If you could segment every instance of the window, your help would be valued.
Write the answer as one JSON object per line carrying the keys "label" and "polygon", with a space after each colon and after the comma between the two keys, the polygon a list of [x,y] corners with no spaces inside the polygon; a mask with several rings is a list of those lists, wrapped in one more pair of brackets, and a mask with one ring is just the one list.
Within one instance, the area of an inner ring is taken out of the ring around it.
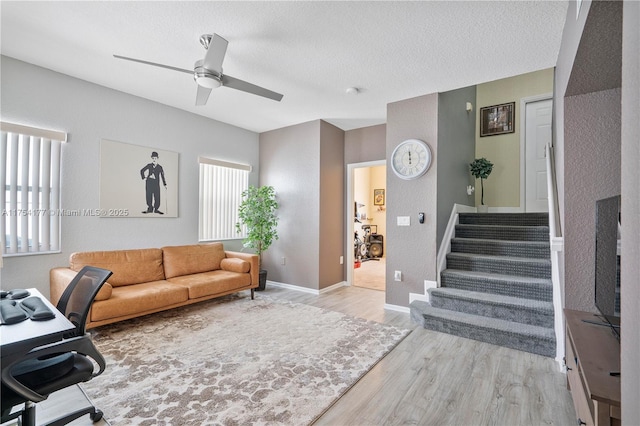
{"label": "window", "polygon": [[226,162],[207,158],[200,157],[199,210],[199,241],[222,240],[244,238],[245,232],[239,233],[235,230],[238,219],[238,208],[242,200],[242,192],[248,189],[248,183],[251,166]]}
{"label": "window", "polygon": [[59,213],[60,187],[60,162],[61,144],[66,141],[66,133],[51,131],[2,122],[1,127],[0,152],[0,188],[4,188],[0,193],[0,205],[2,209],[2,216],[0,222],[0,237],[5,255],[17,255],[60,251],[60,217]]}

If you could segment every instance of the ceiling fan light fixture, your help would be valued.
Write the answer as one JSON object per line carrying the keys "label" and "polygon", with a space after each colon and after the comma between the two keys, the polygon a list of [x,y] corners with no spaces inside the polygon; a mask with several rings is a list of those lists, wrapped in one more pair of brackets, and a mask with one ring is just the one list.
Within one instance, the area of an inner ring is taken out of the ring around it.
{"label": "ceiling fan light fixture", "polygon": [[198,85],[210,89],[214,89],[220,87],[222,84],[220,77],[210,72],[204,71],[194,71],[194,79]]}

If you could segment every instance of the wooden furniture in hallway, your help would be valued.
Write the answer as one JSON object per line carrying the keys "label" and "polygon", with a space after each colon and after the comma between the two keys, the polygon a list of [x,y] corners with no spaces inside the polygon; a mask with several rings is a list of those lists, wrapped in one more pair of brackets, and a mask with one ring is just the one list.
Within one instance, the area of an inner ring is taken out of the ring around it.
{"label": "wooden furniture in hallway", "polygon": [[584,322],[597,320],[596,316],[591,313],[565,309],[566,327],[566,352],[565,361],[567,369],[567,384],[571,391],[579,425],[621,425],[621,403],[620,376],[615,374],[620,372],[620,346],[607,324],[602,325]]}

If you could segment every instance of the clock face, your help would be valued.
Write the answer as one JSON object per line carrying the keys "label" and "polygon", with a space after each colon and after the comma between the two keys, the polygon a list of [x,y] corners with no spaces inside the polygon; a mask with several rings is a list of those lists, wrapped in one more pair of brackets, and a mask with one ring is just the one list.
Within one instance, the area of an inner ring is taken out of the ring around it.
{"label": "clock face", "polygon": [[392,153],[391,160],[391,165],[393,170],[397,176],[403,179],[414,179],[420,177],[429,169],[431,162],[431,153],[430,149],[426,143],[417,139],[408,139],[399,144]]}

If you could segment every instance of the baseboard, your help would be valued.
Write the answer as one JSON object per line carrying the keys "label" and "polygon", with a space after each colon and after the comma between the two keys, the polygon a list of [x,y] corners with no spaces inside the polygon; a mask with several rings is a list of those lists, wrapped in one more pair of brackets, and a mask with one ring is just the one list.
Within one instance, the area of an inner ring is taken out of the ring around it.
{"label": "baseboard", "polygon": [[387,304],[385,302],[384,308],[385,310],[389,310],[396,311],[404,313],[410,313],[410,308],[408,307],[401,306],[397,305]]}
{"label": "baseboard", "polygon": [[409,294],[409,304],[416,300],[424,301],[426,302],[430,302],[430,299],[428,291],[429,288],[436,288],[440,286],[438,282],[434,281],[424,280],[424,294],[412,293]]}
{"label": "baseboard", "polygon": [[289,284],[283,283],[267,280],[267,284],[272,286],[301,292],[311,294],[318,295],[329,292],[348,285],[346,281],[343,281],[330,286],[319,290],[315,289],[312,289],[296,285]]}

